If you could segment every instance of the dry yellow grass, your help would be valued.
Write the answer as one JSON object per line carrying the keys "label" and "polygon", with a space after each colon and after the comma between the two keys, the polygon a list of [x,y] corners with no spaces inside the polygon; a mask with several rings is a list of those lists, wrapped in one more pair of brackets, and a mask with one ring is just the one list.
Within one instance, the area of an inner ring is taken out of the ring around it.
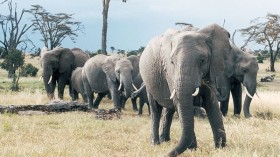
{"label": "dry yellow grass", "polygon": [[[123,113],[121,119],[109,120],[96,120],[94,113],[73,112],[57,114],[37,115],[27,116],[11,114],[0,114],[0,156],[7,157],[23,156],[38,157],[44,156],[75,157],[79,156],[84,157],[154,157],[163,156],[177,144],[181,133],[180,124],[176,114],[171,130],[171,141],[157,146],[150,146],[150,120],[148,115],[146,105],[143,117],[138,116],[132,110],[130,101],[128,101],[127,108]],[[258,91],[259,98],[255,95],[250,108],[254,117],[249,119],[245,119],[243,114],[239,117],[232,116],[233,111],[231,102],[229,114],[224,120],[227,137],[227,146],[223,149],[215,149],[213,139],[211,128],[207,119],[199,119],[195,118],[195,130],[198,142],[198,148],[194,151],[185,151],[181,156],[189,156],[198,157],[202,156],[225,157],[261,157],[265,156],[270,157],[280,157],[280,89],[280,85],[277,81],[269,84],[262,83]],[[17,93],[11,92],[0,92],[0,101],[1,105],[37,104],[44,104],[48,102],[46,95],[42,89],[30,90],[27,85],[22,91]],[[37,82],[35,87],[39,86],[38,78],[25,78],[20,80],[28,85]],[[113,102],[106,100],[101,103],[100,108],[111,108]],[[262,69],[267,65],[260,65],[260,75],[268,75]],[[66,90],[66,99],[70,100]],[[276,69],[280,69],[278,62]]]}

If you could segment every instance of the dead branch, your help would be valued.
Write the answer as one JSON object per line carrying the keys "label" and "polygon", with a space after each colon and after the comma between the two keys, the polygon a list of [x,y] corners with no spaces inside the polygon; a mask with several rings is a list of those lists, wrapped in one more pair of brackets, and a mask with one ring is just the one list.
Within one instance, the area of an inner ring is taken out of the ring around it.
{"label": "dead branch", "polygon": [[74,101],[69,102],[63,101],[54,101],[50,103],[43,105],[19,105],[1,106],[0,104],[0,113],[11,113],[18,114],[23,111],[41,111],[46,113],[57,112],[62,112],[77,111],[81,111],[86,112],[90,111],[87,104],[81,103]]}

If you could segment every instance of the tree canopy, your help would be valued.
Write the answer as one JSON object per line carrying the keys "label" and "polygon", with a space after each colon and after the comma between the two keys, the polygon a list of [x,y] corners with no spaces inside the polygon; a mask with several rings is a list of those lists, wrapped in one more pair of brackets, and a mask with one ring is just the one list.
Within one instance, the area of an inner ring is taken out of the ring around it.
{"label": "tree canopy", "polygon": [[33,17],[32,21],[34,26],[33,31],[39,31],[42,36],[42,39],[41,39],[44,43],[45,47],[52,49],[56,47],[61,45],[62,41],[67,37],[68,37],[73,41],[71,42],[75,42],[75,40],[78,35],[77,33],[83,29],[84,29],[84,26],[80,23],[82,22],[73,21],[73,14],[59,13],[53,14],[46,11],[42,6],[38,5],[32,5],[32,7],[29,11],[33,16]]}
{"label": "tree canopy", "polygon": [[259,17],[251,21],[251,26],[248,27],[243,29],[240,29],[241,34],[245,37],[247,37],[244,47],[249,42],[255,42],[258,44],[264,45],[269,50],[270,56],[270,71],[275,72],[275,69],[274,64],[276,60],[276,58],[280,51],[280,15],[268,13],[265,17]]}

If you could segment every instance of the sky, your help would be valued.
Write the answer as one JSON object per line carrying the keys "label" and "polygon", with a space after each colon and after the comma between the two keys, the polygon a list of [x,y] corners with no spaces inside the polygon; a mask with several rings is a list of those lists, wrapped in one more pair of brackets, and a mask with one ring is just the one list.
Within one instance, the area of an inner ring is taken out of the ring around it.
{"label": "sky", "polygon": [[[146,46],[150,39],[162,33],[169,28],[181,28],[175,25],[176,22],[192,23],[195,27],[201,28],[214,23],[218,24],[226,29],[232,34],[235,30],[248,27],[254,18],[267,16],[267,13],[280,14],[280,0],[129,0],[125,3],[120,0],[111,0],[109,10],[107,38],[107,51],[111,51],[110,47],[114,47],[115,49],[132,50],[138,49],[142,46]],[[102,0],[16,0],[12,1],[17,3],[18,9],[30,9],[30,6],[37,4],[43,6],[49,12],[54,13],[64,13],[73,14],[74,20],[82,22],[85,28],[79,35],[74,44],[69,38],[63,41],[61,46],[71,48],[78,47],[84,50],[95,51],[101,48],[102,14]],[[40,41],[40,34],[28,32],[27,36],[34,42],[37,47],[44,47],[43,42]],[[245,38],[241,37],[240,33],[236,33],[234,38],[237,46],[242,46],[244,42]],[[8,11],[7,3],[0,5],[0,14],[5,15]],[[261,49],[264,47],[250,42],[249,48],[253,49]],[[22,22],[28,22],[31,20],[27,18]]]}

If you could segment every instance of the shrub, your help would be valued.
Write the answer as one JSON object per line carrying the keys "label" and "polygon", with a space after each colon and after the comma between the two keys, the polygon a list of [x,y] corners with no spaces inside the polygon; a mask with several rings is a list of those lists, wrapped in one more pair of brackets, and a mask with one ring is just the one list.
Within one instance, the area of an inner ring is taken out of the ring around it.
{"label": "shrub", "polygon": [[258,63],[263,63],[264,57],[263,57],[259,54],[258,53],[257,59]]}
{"label": "shrub", "polygon": [[32,76],[30,77],[35,77],[36,76],[39,69],[34,66],[30,63],[27,64],[22,67],[20,75],[23,77]]}

